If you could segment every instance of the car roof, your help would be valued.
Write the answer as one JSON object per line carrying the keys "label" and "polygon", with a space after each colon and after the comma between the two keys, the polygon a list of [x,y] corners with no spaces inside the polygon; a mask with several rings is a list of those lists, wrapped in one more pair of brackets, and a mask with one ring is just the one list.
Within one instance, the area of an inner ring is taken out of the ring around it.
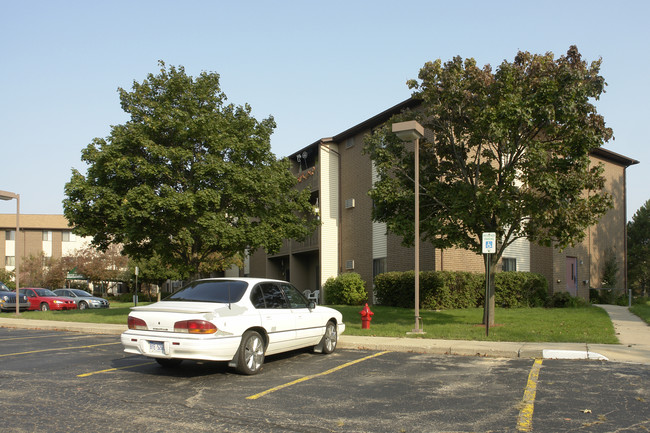
{"label": "car roof", "polygon": [[286,281],[266,278],[250,277],[217,277],[213,278],[206,278],[194,280],[193,282],[198,281],[240,281],[249,283],[251,285],[261,282],[268,282],[289,283]]}

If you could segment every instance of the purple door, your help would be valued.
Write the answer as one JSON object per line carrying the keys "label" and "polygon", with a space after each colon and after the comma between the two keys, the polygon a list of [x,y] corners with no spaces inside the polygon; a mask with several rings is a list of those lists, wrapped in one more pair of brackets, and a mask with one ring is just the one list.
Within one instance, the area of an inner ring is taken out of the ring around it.
{"label": "purple door", "polygon": [[577,296],[578,283],[577,272],[577,257],[566,257],[566,277],[567,291],[573,296]]}

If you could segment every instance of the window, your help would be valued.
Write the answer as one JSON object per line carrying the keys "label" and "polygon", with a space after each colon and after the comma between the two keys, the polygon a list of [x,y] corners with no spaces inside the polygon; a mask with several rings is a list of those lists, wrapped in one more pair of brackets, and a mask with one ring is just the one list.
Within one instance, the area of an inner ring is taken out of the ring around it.
{"label": "window", "polygon": [[[272,283],[262,283],[259,287],[261,288],[265,303],[266,308],[280,309],[285,308],[289,308],[289,306],[280,287]],[[255,303],[259,303],[259,301]]]}
{"label": "window", "polygon": [[516,265],[516,258],[503,258],[502,261],[502,271],[515,271],[517,270]]}
{"label": "window", "polygon": [[250,298],[251,302],[256,309],[265,308],[266,308],[266,306],[263,293],[261,288],[258,284],[253,290]]}
{"label": "window", "polygon": [[15,240],[15,230],[6,230],[6,240],[11,241]]}
{"label": "window", "polygon": [[70,242],[73,240],[72,237],[72,233],[69,231],[66,231],[62,232],[62,242]]}
{"label": "window", "polygon": [[378,275],[386,272],[386,258],[379,258],[373,260],[373,280]]}
{"label": "window", "polygon": [[240,281],[234,281],[228,280],[216,281],[206,280],[204,281],[196,281],[189,284],[177,292],[164,299],[164,301],[210,302],[223,303],[230,303],[237,302],[242,298],[247,287],[247,283]]}
{"label": "window", "polygon": [[307,304],[305,298],[302,293],[299,292],[296,288],[291,285],[287,284],[281,284],[281,286],[285,294],[285,295],[289,302],[291,308],[307,308]]}
{"label": "window", "polygon": [[42,240],[45,241],[50,241],[50,232],[44,230],[42,233]]}
{"label": "window", "polygon": [[5,259],[5,266],[15,266],[15,256],[6,256]]}

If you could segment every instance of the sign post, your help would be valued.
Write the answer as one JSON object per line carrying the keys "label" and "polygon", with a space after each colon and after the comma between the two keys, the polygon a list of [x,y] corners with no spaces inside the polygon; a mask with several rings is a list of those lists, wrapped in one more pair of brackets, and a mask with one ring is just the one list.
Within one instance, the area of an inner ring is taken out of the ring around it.
{"label": "sign post", "polygon": [[486,279],[485,300],[485,319],[486,337],[489,336],[489,295],[490,273],[490,254],[496,253],[496,232],[483,232],[482,235],[482,253],[487,255],[486,260],[486,274],[485,281]]}

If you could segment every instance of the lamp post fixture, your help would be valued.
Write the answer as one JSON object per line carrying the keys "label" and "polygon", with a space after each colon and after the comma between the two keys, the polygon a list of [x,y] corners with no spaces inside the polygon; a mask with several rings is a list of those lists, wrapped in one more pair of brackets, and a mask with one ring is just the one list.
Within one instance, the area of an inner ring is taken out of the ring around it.
{"label": "lamp post fixture", "polygon": [[392,132],[396,134],[402,141],[414,141],[414,181],[415,185],[414,189],[415,197],[414,211],[415,215],[415,231],[414,235],[415,261],[414,267],[415,279],[415,327],[411,332],[415,334],[421,334],[425,332],[421,326],[421,319],[419,313],[419,282],[420,278],[419,263],[420,248],[419,193],[419,140],[424,137],[424,128],[416,120],[396,123],[392,124]]}
{"label": "lamp post fixture", "polygon": [[19,315],[20,312],[19,307],[20,300],[19,293],[19,267],[20,263],[19,244],[19,232],[20,226],[19,222],[20,208],[20,195],[18,194],[6,191],[0,190],[0,200],[9,200],[16,199],[16,218],[15,247],[15,273],[16,295],[15,303],[16,309],[16,315]]}

